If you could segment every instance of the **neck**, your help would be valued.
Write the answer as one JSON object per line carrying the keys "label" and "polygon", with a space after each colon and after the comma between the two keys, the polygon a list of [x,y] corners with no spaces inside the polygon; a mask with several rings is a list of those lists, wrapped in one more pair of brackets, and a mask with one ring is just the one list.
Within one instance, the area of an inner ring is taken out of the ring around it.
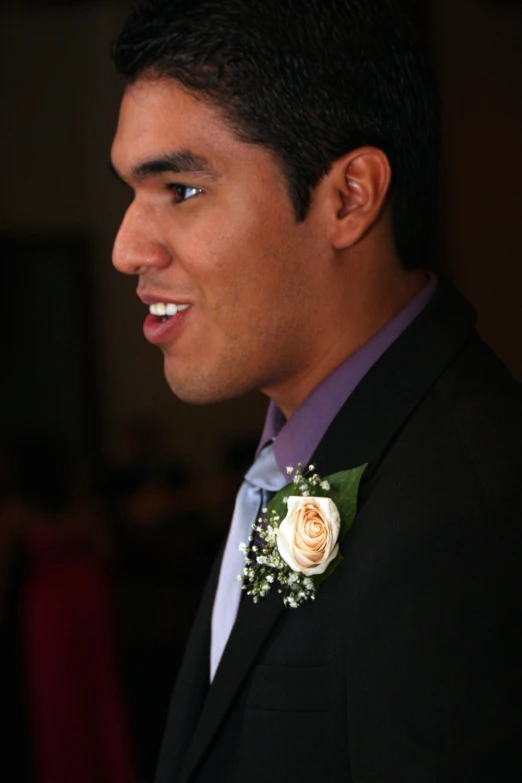
{"label": "neck", "polygon": [[366,343],[416,297],[429,281],[423,269],[404,271],[398,263],[373,265],[365,263],[360,265],[359,274],[346,275],[342,285],[337,277],[334,286],[330,286],[320,312],[327,315],[321,324],[314,324],[314,336],[307,339],[307,355],[298,372],[272,388],[262,389],[271,398],[289,419],[316,387]]}

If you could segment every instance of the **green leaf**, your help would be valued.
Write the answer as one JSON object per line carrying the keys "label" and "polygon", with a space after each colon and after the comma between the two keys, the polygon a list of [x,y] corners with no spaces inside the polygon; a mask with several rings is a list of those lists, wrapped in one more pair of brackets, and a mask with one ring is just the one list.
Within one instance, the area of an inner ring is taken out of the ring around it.
{"label": "green leaf", "polygon": [[368,463],[353,469],[339,472],[330,476],[324,477],[330,486],[330,490],[321,490],[321,495],[327,497],[331,498],[338,508],[341,519],[341,526],[339,538],[339,542],[342,542],[350,529],[357,513],[357,501],[360,482]]}
{"label": "green leaf", "polygon": [[268,505],[269,514],[267,514],[267,519],[269,516],[271,511],[275,511],[276,514],[280,516],[280,524],[287,515],[287,506],[283,501],[284,498],[299,494],[298,489],[293,483],[289,483],[274,495]]}

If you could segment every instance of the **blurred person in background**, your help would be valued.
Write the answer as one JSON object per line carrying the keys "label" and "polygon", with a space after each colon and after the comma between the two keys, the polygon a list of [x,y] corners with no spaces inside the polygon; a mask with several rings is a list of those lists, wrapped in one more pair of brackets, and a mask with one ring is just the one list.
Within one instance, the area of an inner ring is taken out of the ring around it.
{"label": "blurred person in background", "polygon": [[12,446],[10,437],[4,434],[0,439],[0,695],[0,721],[3,727],[2,750],[2,775],[19,783],[32,783],[34,778],[32,764],[32,746],[28,723],[23,662],[23,648],[19,626],[19,599],[25,577],[24,560],[19,541],[14,538],[11,523],[3,509],[12,500],[11,479]]}
{"label": "blurred person in background", "polygon": [[0,511],[0,526],[3,544],[0,605],[4,610],[9,602],[5,587],[11,580],[10,571],[15,562],[22,562],[22,577],[18,579],[16,610],[17,647],[22,659],[20,663],[33,769],[31,780],[39,783],[136,783],[128,721],[116,647],[111,591],[106,564],[109,545],[102,515],[90,496],[78,492],[74,461],[63,443],[55,437],[37,434],[16,439],[9,456],[10,490]]}

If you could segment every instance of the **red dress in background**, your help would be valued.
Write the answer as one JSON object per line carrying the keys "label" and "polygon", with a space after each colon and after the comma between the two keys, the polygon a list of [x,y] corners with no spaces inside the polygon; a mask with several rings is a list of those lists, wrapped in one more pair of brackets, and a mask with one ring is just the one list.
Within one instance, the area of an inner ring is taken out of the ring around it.
{"label": "red dress in background", "polygon": [[20,606],[21,628],[24,640],[28,704],[34,742],[35,783],[135,783],[136,777],[132,761],[131,745],[115,646],[110,585],[102,566],[90,552],[88,542],[80,535],[59,527],[34,526],[25,529],[22,538],[29,563],[29,571]]}

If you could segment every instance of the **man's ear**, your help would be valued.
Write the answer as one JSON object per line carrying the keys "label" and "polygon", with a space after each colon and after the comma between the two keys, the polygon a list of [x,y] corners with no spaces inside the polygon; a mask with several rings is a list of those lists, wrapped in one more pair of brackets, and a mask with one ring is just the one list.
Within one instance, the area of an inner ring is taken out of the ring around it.
{"label": "man's ear", "polygon": [[382,214],[386,205],[392,175],[390,163],[386,155],[382,150],[372,147],[362,147],[349,153],[336,161],[323,182],[327,189],[327,196],[329,204],[330,239],[335,249],[344,249],[355,245],[366,235]]}

